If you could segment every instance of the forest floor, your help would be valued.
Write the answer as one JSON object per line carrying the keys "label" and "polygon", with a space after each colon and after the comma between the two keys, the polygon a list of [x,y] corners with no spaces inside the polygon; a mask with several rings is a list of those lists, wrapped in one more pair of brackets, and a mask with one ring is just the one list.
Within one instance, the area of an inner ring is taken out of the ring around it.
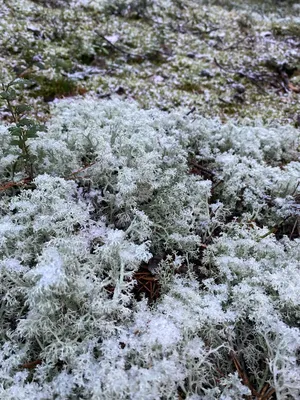
{"label": "forest floor", "polygon": [[[7,82],[18,76],[32,80],[22,94],[33,107],[37,118],[46,120],[50,104],[57,98],[73,96],[84,96],[88,93],[96,93],[99,98],[108,98],[114,95],[135,100],[144,108],[158,107],[163,110],[170,110],[176,107],[184,107],[205,116],[220,117],[222,121],[232,118],[242,120],[248,117],[268,122],[273,120],[298,126],[300,122],[299,106],[300,82],[300,3],[227,0],[206,1],[176,0],[159,1],[145,0],[86,1],[80,0],[4,0],[0,9],[0,81]],[[2,119],[9,118],[2,107]]]}

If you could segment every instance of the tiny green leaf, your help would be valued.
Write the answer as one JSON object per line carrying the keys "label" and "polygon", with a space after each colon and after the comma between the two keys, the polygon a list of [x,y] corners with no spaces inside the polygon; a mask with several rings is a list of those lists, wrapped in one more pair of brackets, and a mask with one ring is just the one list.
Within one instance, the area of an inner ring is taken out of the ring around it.
{"label": "tiny green leaf", "polygon": [[34,138],[38,137],[37,132],[36,134],[37,130],[30,128],[32,129],[29,129],[26,133],[26,138]]}
{"label": "tiny green leaf", "polygon": [[22,133],[22,128],[21,128],[17,126],[12,126],[14,127],[11,127],[8,129],[11,134],[11,135],[16,136],[20,136]]}
{"label": "tiny green leaf", "polygon": [[10,89],[6,91],[2,91],[0,94],[0,96],[2,99],[11,101],[16,99],[17,95],[16,91],[12,89]]}
{"label": "tiny green leaf", "polygon": [[15,79],[12,83],[11,81],[10,86],[17,86],[17,84],[20,88],[24,88],[25,86],[33,84],[34,82],[33,80],[21,78],[17,78],[19,79]]}
{"label": "tiny green leaf", "polygon": [[20,147],[20,143],[21,144],[19,140],[18,140],[12,139],[14,140],[11,140],[10,144],[12,145],[16,145]]}
{"label": "tiny green leaf", "polygon": [[26,118],[22,118],[18,123],[18,126],[30,126],[34,125],[34,121],[30,119]]}
{"label": "tiny green leaf", "polygon": [[20,104],[16,106],[15,107],[15,112],[18,114],[25,113],[23,112],[30,111],[31,107],[25,104]]}

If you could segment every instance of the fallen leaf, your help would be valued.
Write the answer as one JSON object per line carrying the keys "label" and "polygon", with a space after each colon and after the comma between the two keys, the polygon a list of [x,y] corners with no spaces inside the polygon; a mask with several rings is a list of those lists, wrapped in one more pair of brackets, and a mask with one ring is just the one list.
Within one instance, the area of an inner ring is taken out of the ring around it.
{"label": "fallen leaf", "polygon": [[295,86],[291,83],[289,83],[288,86],[289,89],[295,93],[300,93],[300,88],[299,86]]}

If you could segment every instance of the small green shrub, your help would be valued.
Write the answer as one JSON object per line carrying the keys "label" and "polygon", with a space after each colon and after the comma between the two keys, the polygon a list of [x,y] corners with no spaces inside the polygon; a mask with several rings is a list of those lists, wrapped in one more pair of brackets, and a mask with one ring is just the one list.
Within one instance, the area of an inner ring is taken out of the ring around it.
{"label": "small green shrub", "polygon": [[34,157],[31,153],[28,144],[28,139],[36,138],[38,132],[46,128],[34,120],[25,115],[30,111],[31,107],[23,103],[18,103],[17,99],[18,97],[16,87],[17,87],[22,89],[29,81],[17,78],[6,84],[2,83],[2,91],[0,94],[0,99],[6,103],[7,109],[10,114],[13,125],[7,129],[12,137],[10,144],[17,147],[19,150],[20,154],[14,164],[12,178],[14,177],[14,173],[19,169],[23,169],[27,178],[31,181],[33,178],[34,173],[33,168]]}

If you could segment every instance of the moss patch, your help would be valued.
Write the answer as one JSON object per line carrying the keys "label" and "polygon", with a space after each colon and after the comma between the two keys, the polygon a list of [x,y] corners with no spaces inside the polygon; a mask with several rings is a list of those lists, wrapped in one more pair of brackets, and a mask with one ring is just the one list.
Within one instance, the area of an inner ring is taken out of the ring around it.
{"label": "moss patch", "polygon": [[76,84],[76,82],[70,79],[64,77],[52,79],[48,79],[44,77],[39,76],[34,79],[38,84],[38,89],[33,92],[34,97],[41,96],[45,102],[49,102],[54,100],[56,98],[61,98],[73,96],[83,93],[84,89]]}

